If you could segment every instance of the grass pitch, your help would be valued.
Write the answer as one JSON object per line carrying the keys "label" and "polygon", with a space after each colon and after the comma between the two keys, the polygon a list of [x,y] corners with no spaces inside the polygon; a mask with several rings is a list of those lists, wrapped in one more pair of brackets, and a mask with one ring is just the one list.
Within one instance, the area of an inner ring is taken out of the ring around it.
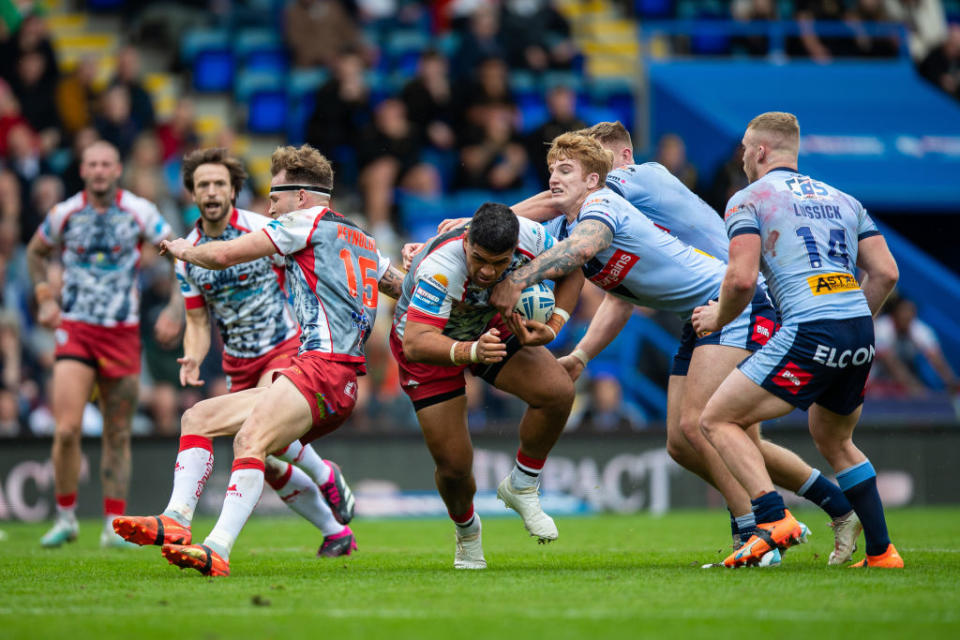
{"label": "grass pitch", "polygon": [[[252,518],[234,550],[229,578],[212,579],[167,565],[156,547],[127,550],[98,549],[99,522],[82,522],[79,542],[57,550],[42,550],[37,543],[47,525],[2,524],[7,539],[0,543],[0,638],[52,638],[78,640],[123,637],[136,639],[377,638],[522,638],[526,639],[678,637],[803,639],[960,638],[960,509],[899,509],[887,513],[890,531],[908,567],[903,571],[853,570],[825,566],[833,537],[822,511],[797,511],[814,533],[809,544],[790,550],[780,569],[702,570],[701,564],[721,560],[730,548],[725,511],[671,513],[661,519],[644,515],[559,518],[560,540],[544,547],[527,536],[517,516],[484,518],[485,571],[453,571],[453,525],[443,520],[359,521],[354,528],[361,549],[348,559],[318,559],[313,556],[321,539],[310,526],[297,518]],[[213,521],[200,519],[193,527],[199,540],[209,531]]]}

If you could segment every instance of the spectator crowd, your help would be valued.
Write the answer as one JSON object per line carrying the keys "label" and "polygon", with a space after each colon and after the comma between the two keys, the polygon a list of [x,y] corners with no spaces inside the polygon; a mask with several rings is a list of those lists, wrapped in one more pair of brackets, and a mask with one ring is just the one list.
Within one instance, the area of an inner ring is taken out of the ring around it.
{"label": "spectator crowd", "polygon": [[[326,80],[315,90],[301,139],[335,161],[334,207],[358,217],[395,259],[410,230],[402,213],[404,197],[429,199],[457,192],[482,192],[486,199],[506,201],[541,190],[546,183],[545,143],[564,131],[584,127],[583,58],[564,15],[549,0],[432,0],[290,0],[279,18],[291,68],[326,69]],[[24,248],[50,208],[81,189],[78,153],[96,139],[108,140],[120,150],[125,168],[121,186],[155,203],[177,234],[183,235],[199,214],[180,182],[180,159],[201,144],[241,148],[230,122],[201,136],[195,102],[189,92],[189,72],[182,72],[183,92],[168,113],[159,114],[141,69],[146,49],[136,38],[101,56],[84,55],[66,65],[54,47],[45,15],[25,2],[0,15],[0,328],[0,435],[47,435],[53,430],[46,390],[53,354],[53,334],[36,326]],[[812,28],[787,41],[787,54],[827,62],[838,56],[895,56],[899,45],[894,37],[870,35],[856,24],[897,21],[907,28],[909,53],[923,76],[960,100],[960,25],[947,23],[942,0],[794,0],[789,17],[779,13],[785,4],[774,0],[735,0],[730,3],[702,3],[731,12],[726,16],[744,22],[792,18],[802,25],[819,20],[842,20],[852,27],[851,37],[820,37]],[[180,413],[202,396],[179,387],[176,360],[181,347],[157,343],[151,327],[169,292],[168,263],[147,252],[143,256],[141,314],[145,364],[135,433],[177,434]],[[385,302],[367,352],[371,366],[353,423],[358,430],[416,428],[413,415],[401,394],[385,339],[393,309]],[[600,363],[584,389],[570,428],[609,431],[643,428],[649,419],[629,398],[615,370]],[[703,176],[687,159],[684,139],[669,134],[658,141],[654,157],[718,210],[746,181],[736,154],[713,175]],[[927,332],[902,330],[897,322],[877,334],[891,336],[881,358],[885,375],[907,393],[915,393],[925,378],[912,370],[904,345],[910,335],[916,356],[928,358],[942,385],[955,390],[956,377],[938,362]],[[400,60],[407,75],[396,89],[377,85],[369,71],[383,65],[383,43],[392,31],[413,26],[430,33],[430,43],[411,60]],[[469,388],[471,424],[477,430],[519,414],[520,406],[481,385]],[[686,3],[679,0],[620,2],[639,19],[680,17]],[[558,341],[557,351],[575,343],[600,301],[588,286],[579,310]],[[665,388],[668,365],[642,341],[636,359],[644,375]],[[769,44],[763,35],[731,38],[722,52],[766,56]],[[225,392],[215,347],[204,366],[205,395]],[[237,206],[265,213],[264,184],[253,183],[238,196]],[[517,79],[550,75],[558,79],[532,98],[518,88]],[[120,14],[125,25],[134,25],[142,9],[128,1]],[[645,319],[678,336],[674,320],[653,315]],[[98,432],[98,413],[91,404],[84,429]],[[676,43],[676,51],[698,53],[690,39]],[[215,8],[223,20],[222,3],[184,3]],[[104,56],[111,60],[109,78],[101,73]],[[49,275],[51,284],[60,281],[56,264]],[[177,60],[168,59],[164,70],[180,68]],[[231,3],[239,15],[246,3]]]}

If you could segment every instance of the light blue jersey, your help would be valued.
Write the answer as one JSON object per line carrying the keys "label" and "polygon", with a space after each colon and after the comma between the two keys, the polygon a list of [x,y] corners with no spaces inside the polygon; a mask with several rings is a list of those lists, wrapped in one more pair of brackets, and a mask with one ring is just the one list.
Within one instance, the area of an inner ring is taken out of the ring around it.
{"label": "light blue jersey", "polygon": [[621,196],[659,227],[685,243],[724,261],[728,258],[728,241],[723,220],[708,204],[690,190],[661,164],[653,162],[617,168],[607,174],[606,186]]}
{"label": "light blue jersey", "polygon": [[783,324],[829,319],[845,319],[871,315],[867,302],[855,277],[858,241],[880,233],[864,208],[856,199],[830,186],[790,169],[778,167],[733,196],[727,205],[726,226],[730,238],[746,233],[759,234],[762,240],[761,268],[771,295],[781,314]]}
{"label": "light blue jersey", "polygon": [[578,224],[588,220],[600,221],[611,229],[614,237],[611,245],[582,266],[585,276],[598,286],[616,296],[634,304],[676,313],[684,319],[688,319],[694,308],[718,297],[726,266],[724,262],[707,255],[666,233],[619,195],[607,187],[589,194],[576,219],[569,223],[564,216],[550,221],[548,231],[560,240],[566,238]]}

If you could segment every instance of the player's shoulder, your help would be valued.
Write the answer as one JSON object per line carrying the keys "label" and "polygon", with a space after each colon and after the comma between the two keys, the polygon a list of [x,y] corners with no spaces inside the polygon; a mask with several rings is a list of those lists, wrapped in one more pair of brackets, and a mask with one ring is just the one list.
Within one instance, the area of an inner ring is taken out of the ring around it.
{"label": "player's shoulder", "polygon": [[425,250],[425,255],[417,267],[417,277],[428,276],[435,272],[445,273],[448,277],[459,276],[465,273],[466,260],[463,245],[465,230],[460,228],[442,235],[430,242]]}
{"label": "player's shoulder", "polygon": [[154,203],[147,199],[137,195],[132,192],[125,189],[119,189],[117,197],[117,205],[122,209],[138,214],[144,214],[157,211],[157,207]]}
{"label": "player's shoulder", "polygon": [[272,218],[245,209],[235,208],[231,216],[231,224],[239,230],[248,233],[253,231],[257,231],[267,226]]}
{"label": "player's shoulder", "polygon": [[51,216],[61,215],[65,215],[79,210],[86,206],[85,191],[80,191],[69,198],[58,203],[53,206],[49,213]]}

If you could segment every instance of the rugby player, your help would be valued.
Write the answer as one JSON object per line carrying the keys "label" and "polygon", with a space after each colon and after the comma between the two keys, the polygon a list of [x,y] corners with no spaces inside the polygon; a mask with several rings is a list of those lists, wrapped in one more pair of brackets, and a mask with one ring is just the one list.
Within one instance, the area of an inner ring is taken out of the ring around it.
{"label": "rugby player", "polygon": [[[268,257],[214,271],[177,260],[177,274],[185,303],[187,320],[184,336],[184,355],[180,359],[180,382],[185,386],[200,386],[199,367],[209,349],[211,311],[224,343],[223,366],[230,393],[271,384],[274,373],[289,366],[300,347],[300,332],[283,288],[284,270]],[[317,556],[332,557],[350,554],[357,546],[348,524],[354,513],[354,498],[337,464],[323,460],[312,447],[295,441],[284,450],[266,458],[265,479],[288,506],[320,529],[324,537]],[[263,230],[271,218],[232,206],[247,176],[242,163],[221,147],[193,151],[184,158],[182,166],[183,185],[193,196],[202,216],[186,238],[196,246],[214,240],[224,241]],[[143,545],[182,540],[172,522],[163,526],[167,536],[158,535],[162,522],[162,518],[123,518],[117,525],[117,532],[128,541]],[[203,447],[212,455],[212,441],[199,433],[183,438],[181,448]]]}
{"label": "rugby player", "polygon": [[[735,548],[751,537],[755,524],[749,496],[732,475],[699,429],[699,415],[713,391],[734,367],[774,333],[775,323],[763,315],[752,320],[749,341],[731,331],[698,338],[689,322],[684,325],[680,348],[675,356],[668,384],[667,424],[667,449],[673,459],[720,490],[728,505]],[[602,122],[578,133],[592,137],[614,155],[614,169],[606,176],[606,187],[623,197],[661,229],[702,252],[726,261],[728,244],[722,217],[659,163],[634,164],[631,136],[620,122]],[[827,564],[838,565],[851,560],[861,528],[855,511],[837,486],[791,451],[761,438],[759,423],[747,429],[762,451],[768,471],[777,485],[788,488],[822,508],[831,517],[835,545]],[[586,335],[571,354],[560,359],[575,380],[582,372],[587,361],[601,352],[625,325],[633,311],[633,305],[608,292]],[[557,217],[548,191],[531,198],[515,208],[518,214],[542,221]]]}
{"label": "rugby player", "polygon": [[271,159],[270,223],[259,232],[247,233],[226,241],[212,241],[197,245],[183,238],[161,245],[179,259],[202,268],[218,270],[278,253],[285,257],[286,278],[294,296],[294,308],[302,333],[300,352],[286,368],[274,373],[273,383],[202,401],[183,414],[181,437],[234,436],[235,456],[220,519],[202,544],[191,544],[187,527],[208,477],[212,457],[199,438],[191,448],[182,447],[177,457],[173,491],[167,508],[157,520],[180,528],[185,541],[163,544],[162,553],[171,564],[195,569],[206,575],[229,576],[229,555],[239,533],[259,499],[263,487],[266,455],[299,440],[305,444],[336,429],[348,418],[357,400],[357,376],[366,373],[363,347],[375,319],[378,291],[399,296],[400,275],[378,253],[374,238],[328,207],[334,175],[329,161],[316,150],[306,146],[277,148]]}
{"label": "rugby player", "polygon": [[[95,387],[98,391],[103,421],[101,472],[105,523],[100,539],[101,546],[128,546],[112,531],[113,518],[124,513],[131,472],[130,440],[132,419],[138,403],[141,352],[138,280],[142,241],[158,246],[172,231],[153,203],[117,187],[123,170],[118,150],[108,142],[97,141],[82,151],[80,170],[85,189],[53,207],[27,245],[27,261],[37,303],[37,319],[40,325],[55,330],[56,343],[51,402],[55,423],[52,451],[57,516],[53,526],[41,539],[41,546],[54,548],[77,539],[76,503],[81,460],[81,431],[83,411]],[[176,337],[182,323],[182,298],[175,293],[157,320],[156,333],[161,342]],[[58,250],[65,270],[62,292],[56,292],[46,280],[48,260]]]}
{"label": "rugby player", "polygon": [[[818,449],[836,471],[838,483],[863,524],[867,557],[852,566],[902,568],[904,561],[890,542],[873,466],[853,442],[852,435],[862,409],[865,383],[875,354],[873,319],[898,279],[898,269],[884,239],[862,205],[855,198],[798,171],[799,125],[793,113],[767,112],[750,121],[742,140],[744,170],[751,184],[733,196],[726,207],[726,228],[730,238],[729,259],[718,302],[695,309],[692,321],[699,336],[723,330],[753,298],[760,265],[781,315],[782,325],[773,338],[730,373],[709,400],[701,417],[701,429],[750,496],[757,522],[755,535],[723,561],[728,566],[751,564],[772,548],[791,545],[800,529],[771,481],[755,442],[743,427],[788,413],[797,407],[808,411],[809,430]],[[854,274],[858,267],[864,274],[859,284]]]}
{"label": "rugby player", "polygon": [[478,209],[469,223],[432,239],[415,258],[404,280],[390,338],[391,349],[399,365],[401,386],[413,403],[428,448],[435,461],[435,482],[456,528],[455,569],[485,569],[481,538],[481,521],[472,504],[476,486],[472,470],[473,452],[468,429],[464,370],[469,369],[472,374],[529,404],[518,428],[520,443],[513,469],[498,485],[497,497],[521,516],[528,532],[542,543],[558,538],[556,523],[542,510],[538,496],[539,477],[549,453],[566,424],[575,394],[571,379],[543,345],[555,338],[578,298],[583,279],[578,272],[557,280],[555,309],[547,324],[515,317],[513,333],[507,330],[500,316],[488,301],[492,287],[509,273],[553,246],[554,240],[540,224],[517,218],[507,205],[486,203]]}

